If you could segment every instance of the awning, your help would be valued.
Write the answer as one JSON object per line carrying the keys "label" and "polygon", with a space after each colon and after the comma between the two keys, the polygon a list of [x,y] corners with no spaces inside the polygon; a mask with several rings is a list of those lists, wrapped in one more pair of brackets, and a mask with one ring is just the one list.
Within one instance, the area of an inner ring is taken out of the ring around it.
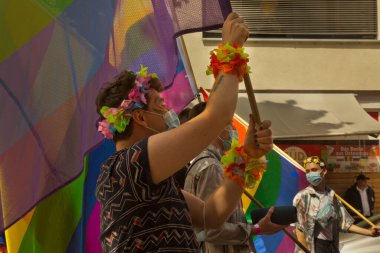
{"label": "awning", "polygon": [[[358,135],[375,135],[380,134],[380,123],[375,120],[368,115],[355,99],[355,95],[350,93],[346,94],[308,93],[257,93],[255,96],[262,120],[267,119],[272,121],[273,138],[278,139],[290,139],[318,137]],[[236,112],[242,118],[247,121],[251,111],[246,93],[240,93],[237,105]]]}

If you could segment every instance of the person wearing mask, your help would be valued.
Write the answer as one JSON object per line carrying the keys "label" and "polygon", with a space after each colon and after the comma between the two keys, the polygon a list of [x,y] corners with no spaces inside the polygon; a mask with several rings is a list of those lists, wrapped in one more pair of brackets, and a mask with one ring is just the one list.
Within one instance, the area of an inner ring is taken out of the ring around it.
{"label": "person wearing mask", "polygon": [[[356,183],[347,190],[345,194],[345,200],[356,209],[366,217],[372,216],[374,211],[375,195],[374,190],[369,186],[367,181],[369,178],[363,174],[359,174],[356,178]],[[353,212],[349,212],[354,217],[356,223],[360,222],[362,219]]]}
{"label": "person wearing mask", "polygon": [[[166,107],[163,99],[160,94],[163,88],[156,74],[148,73],[148,69],[143,66],[139,72],[124,71],[100,91],[96,100],[97,111],[101,117],[98,130],[107,138],[114,140],[117,150],[102,164],[96,186],[96,196],[101,206],[101,220],[100,239],[103,252],[199,252],[199,245],[194,232],[194,227],[215,228],[221,227],[234,210],[239,202],[245,186],[245,176],[249,171],[243,170],[243,166],[258,166],[262,164],[260,158],[272,149],[273,144],[269,121],[265,121],[260,125],[261,129],[254,133],[252,121],[249,127],[245,142],[230,164],[228,173],[219,188],[205,201],[181,189],[172,176],[211,143],[232,119],[236,105],[239,82],[247,72],[247,57],[241,48],[248,36],[248,30],[244,20],[235,13],[230,13],[223,26],[222,33],[224,48],[214,49],[222,53],[215,54],[210,65],[215,78],[215,83],[206,108],[200,115],[180,126],[178,117],[171,109]],[[269,214],[260,221],[261,229],[267,231],[275,229],[269,221]],[[234,54],[222,59],[214,58],[229,52]]]}
{"label": "person wearing mask", "polygon": [[[224,176],[224,169],[221,160],[223,154],[231,148],[232,140],[238,138],[237,132],[230,122],[204,151],[203,151],[195,158],[191,162],[189,166],[185,182],[184,190],[193,194],[203,200],[207,200],[214,191],[222,184]],[[260,224],[248,224],[243,211],[241,201],[238,205],[228,220],[221,228],[215,229],[204,229],[200,228],[196,229],[198,240],[201,241],[202,252],[213,253],[245,253],[252,252],[252,236],[257,234],[257,230]],[[206,102],[201,102],[193,107],[189,113],[189,120],[200,114],[206,109]],[[274,223],[272,226],[278,228],[274,231],[261,231],[260,234],[266,234],[273,233],[285,227]]]}
{"label": "person wearing mask", "polygon": [[[327,171],[325,164],[318,156],[312,156],[304,160],[304,166],[307,180],[311,185],[297,193],[293,200],[293,204],[297,209],[297,216],[298,220],[296,224],[296,234],[299,241],[313,253],[339,253],[339,231],[348,232],[369,236],[379,236],[378,231],[379,227],[373,227],[370,229],[366,229],[353,225],[354,220],[349,214],[341,202],[337,198],[334,191],[326,185],[325,178]],[[296,247],[296,252],[304,252],[298,247]]]}

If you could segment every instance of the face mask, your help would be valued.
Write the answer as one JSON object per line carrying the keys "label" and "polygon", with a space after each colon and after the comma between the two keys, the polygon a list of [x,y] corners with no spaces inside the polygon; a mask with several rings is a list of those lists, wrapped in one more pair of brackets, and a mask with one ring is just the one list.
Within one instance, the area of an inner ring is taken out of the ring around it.
{"label": "face mask", "polygon": [[321,172],[310,172],[306,174],[307,181],[311,184],[311,185],[316,186],[320,184],[323,178],[322,179]]}
{"label": "face mask", "polygon": [[163,115],[166,125],[168,126],[168,130],[175,128],[178,128],[176,127],[180,126],[180,121],[177,114],[172,109],[168,111]]}
{"label": "face mask", "polygon": [[224,151],[225,152],[229,150],[231,147],[233,138],[234,139],[238,139],[238,134],[236,130],[229,130],[229,139],[225,140],[220,137],[218,137],[222,142],[223,143]]}
{"label": "face mask", "polygon": [[[168,128],[167,130],[169,130],[177,127],[180,125],[180,121],[176,113],[171,109],[171,110],[165,112],[163,115],[161,114],[149,111],[144,111],[158,116],[159,116],[163,117],[166,124]],[[157,131],[157,130],[147,126],[146,128],[156,133],[158,133],[161,131]]]}

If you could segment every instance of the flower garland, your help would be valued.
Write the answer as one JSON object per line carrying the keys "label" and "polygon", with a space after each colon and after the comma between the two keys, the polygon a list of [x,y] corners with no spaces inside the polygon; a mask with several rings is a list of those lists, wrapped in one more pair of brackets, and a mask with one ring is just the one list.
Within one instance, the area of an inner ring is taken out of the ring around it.
{"label": "flower garland", "polygon": [[312,156],[307,158],[302,162],[304,163],[304,167],[305,167],[307,163],[313,163],[317,164],[321,167],[325,167],[325,163],[317,156]]}
{"label": "flower garland", "polygon": [[144,105],[147,105],[147,95],[150,91],[150,86],[149,81],[153,78],[158,78],[155,73],[148,74],[148,67],[140,66],[140,71],[136,72],[135,87],[129,92],[127,100],[123,100],[120,105],[116,108],[105,106],[101,108],[100,112],[104,119],[98,123],[98,131],[104,135],[108,139],[112,139],[116,131],[121,134],[129,124],[131,117],[131,112],[135,109],[139,109],[144,108]]}
{"label": "flower garland", "polygon": [[225,169],[224,175],[234,181],[238,184],[243,188],[247,187],[250,188],[254,188],[257,181],[261,179],[264,172],[266,171],[267,165],[266,166],[267,161],[264,156],[260,158],[253,158],[247,155],[244,150],[243,146],[240,145],[237,139],[233,138],[231,148],[221,159],[221,161]]}
{"label": "flower garland", "polygon": [[218,47],[210,52],[210,64],[206,70],[207,75],[213,74],[215,79],[219,72],[236,74],[241,82],[246,73],[250,73],[250,68],[247,64],[249,61],[249,55],[244,52],[244,48],[240,47],[236,44],[231,45],[228,41],[227,43],[219,45]]}

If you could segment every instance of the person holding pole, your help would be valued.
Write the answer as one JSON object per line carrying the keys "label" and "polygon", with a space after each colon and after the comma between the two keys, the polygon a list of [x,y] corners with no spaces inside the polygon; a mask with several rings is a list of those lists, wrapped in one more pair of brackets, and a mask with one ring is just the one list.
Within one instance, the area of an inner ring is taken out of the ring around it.
{"label": "person holding pole", "polygon": [[[238,205],[228,220],[219,229],[209,229],[197,228],[196,231],[198,239],[201,243],[202,252],[215,253],[247,253],[252,252],[252,236],[260,234],[272,234],[286,227],[287,226],[278,225],[271,222],[270,217],[273,211],[268,212],[266,218],[259,221],[257,225],[248,223],[245,217],[241,201]],[[203,200],[207,200],[214,191],[222,184],[224,176],[224,168],[221,159],[224,153],[230,149],[233,141],[238,139],[237,132],[230,121],[220,133],[205,150],[202,151],[197,157],[193,159],[188,167],[184,190],[193,194]],[[189,112],[189,120],[196,117],[204,111],[206,107],[206,102],[201,102],[193,107]]]}
{"label": "person holding pole", "polygon": [[[297,193],[293,201],[293,205],[297,208],[297,216],[298,220],[296,224],[296,233],[298,240],[313,253],[339,253],[339,231],[355,233],[362,235],[375,237],[379,236],[379,227],[374,226],[370,229],[366,229],[353,225],[354,220],[349,214],[333,190],[326,185],[325,178],[327,171],[325,164],[318,156],[312,156],[304,160],[304,166],[307,180],[311,185]],[[295,252],[303,252],[300,248],[296,247]]]}
{"label": "person holding pole", "polygon": [[272,149],[273,144],[269,121],[261,123],[261,129],[254,133],[252,123],[249,127],[245,143],[233,155],[223,182],[208,199],[204,201],[187,192],[181,190],[172,177],[175,172],[179,170],[211,143],[232,119],[237,100],[238,85],[247,71],[247,57],[242,47],[248,36],[248,29],[242,18],[232,12],[225,21],[222,32],[224,45],[223,52],[227,57],[212,59],[211,63],[216,77],[214,87],[205,110],[199,115],[180,127],[177,115],[173,111],[166,107],[160,93],[162,87],[157,75],[148,73],[147,68],[143,68],[138,72],[124,71],[101,91],[96,100],[97,110],[101,118],[98,129],[106,138],[113,139],[117,151],[104,162],[101,168],[96,187],[96,196],[101,205],[101,231],[100,238],[103,252],[199,252],[199,246],[192,226],[203,228],[220,228],[236,207],[246,186],[245,178],[248,172],[245,168],[254,168],[263,166],[263,162],[260,158]]}

